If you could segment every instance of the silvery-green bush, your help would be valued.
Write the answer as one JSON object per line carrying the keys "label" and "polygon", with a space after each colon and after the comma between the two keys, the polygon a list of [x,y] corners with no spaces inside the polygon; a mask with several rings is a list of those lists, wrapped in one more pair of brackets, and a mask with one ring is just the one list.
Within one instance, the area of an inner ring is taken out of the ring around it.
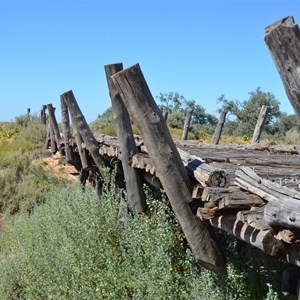
{"label": "silvery-green bush", "polygon": [[[8,230],[0,239],[0,299],[173,299],[264,299],[268,290],[256,291],[254,285],[248,285],[254,279],[244,266],[240,268],[229,260],[227,277],[220,277],[198,266],[193,259],[174,216],[164,196],[154,196],[150,189],[145,189],[149,208],[146,214],[130,214],[121,223],[119,216],[119,203],[122,193],[112,183],[106,183],[101,197],[97,198],[92,189],[61,188],[56,190],[45,203],[35,208],[31,214],[22,213],[12,219]],[[268,296],[277,294],[273,292]]]}

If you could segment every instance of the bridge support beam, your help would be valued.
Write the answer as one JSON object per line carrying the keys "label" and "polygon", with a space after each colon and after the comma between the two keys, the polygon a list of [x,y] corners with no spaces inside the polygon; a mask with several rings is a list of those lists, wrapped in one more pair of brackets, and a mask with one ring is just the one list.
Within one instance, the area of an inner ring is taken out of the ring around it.
{"label": "bridge support beam", "polygon": [[199,263],[207,268],[219,273],[225,273],[225,260],[221,249],[211,229],[207,224],[196,219],[189,206],[191,200],[192,186],[179,154],[169,132],[164,118],[160,110],[155,102],[138,64],[119,72],[112,76],[113,83],[121,96],[130,115],[136,125],[138,126],[156,171],[157,175],[161,182],[192,251],[196,259]]}
{"label": "bridge support beam", "polygon": [[131,167],[130,163],[133,157],[137,152],[136,146],[132,130],[130,118],[127,110],[120,95],[117,90],[112,81],[111,76],[124,69],[122,63],[118,63],[116,64],[106,65],[105,69],[112,105],[113,112],[121,154],[121,158],[125,181],[128,198],[130,205],[135,211],[140,212],[144,210],[146,203],[142,186],[141,177],[138,170]]}

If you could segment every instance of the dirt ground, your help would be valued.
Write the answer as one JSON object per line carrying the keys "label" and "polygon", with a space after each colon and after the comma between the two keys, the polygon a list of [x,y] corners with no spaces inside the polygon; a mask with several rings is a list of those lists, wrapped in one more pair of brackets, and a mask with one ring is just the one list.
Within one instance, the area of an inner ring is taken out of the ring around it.
{"label": "dirt ground", "polygon": [[50,155],[52,156],[42,158],[36,161],[38,162],[42,162],[46,169],[50,169],[56,176],[66,180],[73,181],[77,181],[78,179],[79,174],[75,167],[63,161],[60,157],[59,153],[54,154],[56,155]]}

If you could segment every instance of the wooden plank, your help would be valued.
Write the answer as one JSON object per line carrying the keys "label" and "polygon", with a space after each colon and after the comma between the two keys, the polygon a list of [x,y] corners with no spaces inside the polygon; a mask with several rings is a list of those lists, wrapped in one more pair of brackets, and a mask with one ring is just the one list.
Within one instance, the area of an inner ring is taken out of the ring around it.
{"label": "wooden plank", "polygon": [[260,141],[261,136],[263,129],[264,124],[267,117],[269,111],[269,107],[265,105],[263,105],[260,112],[255,129],[253,135],[251,144],[258,144]]}
{"label": "wooden plank", "polygon": [[236,171],[236,183],[243,188],[258,195],[269,203],[265,206],[264,215],[265,219],[270,226],[281,226],[285,228],[295,228],[300,229],[300,193],[295,190],[280,186],[277,184],[269,181],[260,177],[248,167],[243,167]]}
{"label": "wooden plank", "polygon": [[214,235],[209,229],[206,224],[195,219],[189,205],[192,190],[192,186],[178,152],[174,144],[161,112],[155,102],[138,64],[115,74],[112,78],[114,83],[125,104],[130,115],[134,122],[139,128],[152,161],[155,167],[157,175],[167,195],[176,216],[197,261],[204,266],[219,273],[225,272],[225,263],[223,254]]}
{"label": "wooden plank", "polygon": [[124,69],[122,63],[105,65],[105,71],[111,99],[114,118],[116,125],[117,133],[121,155],[122,166],[124,171],[124,175],[128,200],[132,208],[138,212],[142,212],[145,209],[146,203],[141,180],[138,170],[134,169],[130,164],[132,158],[137,152],[136,146],[131,125],[130,117],[121,97],[114,85],[112,81],[111,76]]}
{"label": "wooden plank", "polygon": [[282,81],[287,95],[299,119],[300,117],[300,81],[299,77],[300,67],[300,31],[292,16],[289,16],[274,23],[266,28],[265,33],[265,41],[269,49]]}

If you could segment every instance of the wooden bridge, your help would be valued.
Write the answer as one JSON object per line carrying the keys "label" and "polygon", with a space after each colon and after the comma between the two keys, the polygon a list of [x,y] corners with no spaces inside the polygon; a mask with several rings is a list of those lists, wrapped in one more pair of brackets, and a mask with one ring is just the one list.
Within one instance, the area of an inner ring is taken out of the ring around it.
{"label": "wooden bridge", "polygon": [[[248,145],[229,145],[207,144],[196,141],[177,140],[173,141],[166,125],[165,119],[154,100],[138,64],[123,70],[122,63],[105,66],[118,137],[92,133],[71,90],[61,95],[61,107],[63,133],[59,131],[52,104],[42,106],[41,121],[46,124],[46,108],[49,116],[48,132],[45,146],[54,153],[58,151],[67,162],[75,165],[84,173],[91,173],[95,187],[100,192],[105,168],[117,168],[117,172],[126,188],[131,209],[141,213],[145,208],[145,200],[142,188],[143,181],[163,190],[167,196],[196,260],[205,267],[219,273],[225,272],[226,261],[221,246],[217,240],[212,227],[218,228],[250,244],[271,256],[275,256],[296,266],[300,266],[300,145],[277,145],[270,143],[255,143]],[[290,100],[300,117],[300,77],[290,76],[300,59],[300,31],[291,16],[272,25],[266,29],[266,40],[282,78]],[[131,127],[132,120],[138,127],[142,136],[133,135]],[[290,48],[291,40],[295,47]],[[69,115],[72,121],[71,130]],[[281,59],[284,53],[285,59]]]}

